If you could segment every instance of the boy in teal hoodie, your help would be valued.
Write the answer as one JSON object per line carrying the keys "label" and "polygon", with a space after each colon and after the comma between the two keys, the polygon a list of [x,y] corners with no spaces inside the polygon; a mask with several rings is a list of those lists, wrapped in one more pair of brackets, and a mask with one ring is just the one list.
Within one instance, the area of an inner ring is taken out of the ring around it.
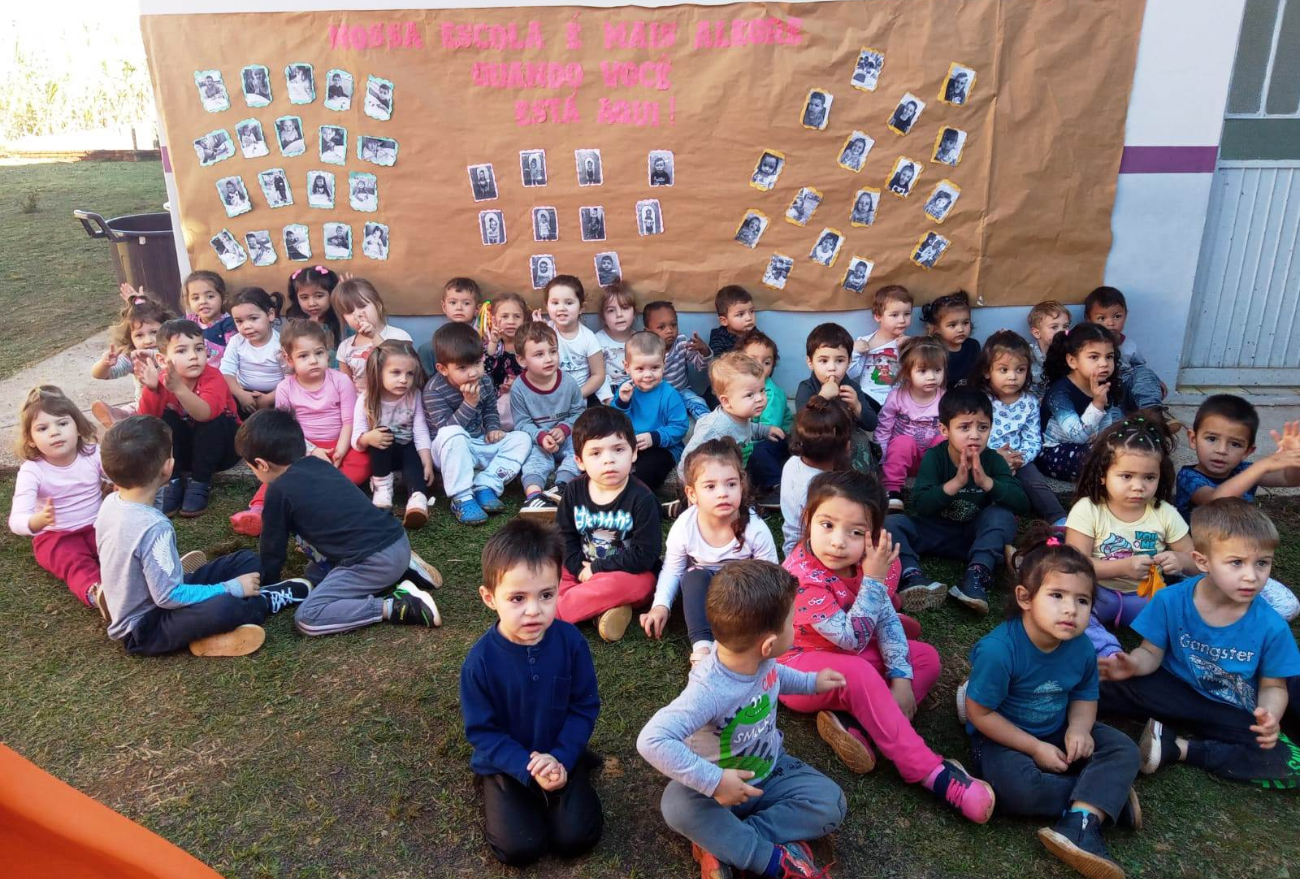
{"label": "boy in teal hoodie", "polygon": [[786,392],[773,382],[772,375],[779,356],[775,342],[759,329],[753,329],[741,335],[737,340],[735,349],[754,359],[764,370],[767,405],[757,420],[758,424],[776,428],[780,433],[754,443],[747,460],[747,471],[761,506],[772,504],[779,506],[779,489],[783,468],[790,455],[788,439],[793,427],[793,415]]}

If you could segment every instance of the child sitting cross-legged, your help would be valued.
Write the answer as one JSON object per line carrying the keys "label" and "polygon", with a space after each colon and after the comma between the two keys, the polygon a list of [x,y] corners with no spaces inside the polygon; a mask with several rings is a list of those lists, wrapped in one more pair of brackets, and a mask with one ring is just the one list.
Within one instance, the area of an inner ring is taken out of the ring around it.
{"label": "child sitting cross-legged", "polygon": [[[1144,641],[1136,650],[1101,659],[1101,712],[1148,719],[1140,741],[1143,774],[1183,761],[1226,779],[1251,782],[1265,789],[1293,789],[1300,786],[1300,747],[1280,732],[1279,724],[1288,707],[1288,689],[1300,694],[1300,653],[1287,623],[1260,598],[1279,542],[1277,530],[1262,511],[1239,498],[1222,498],[1201,506],[1193,513],[1194,557],[1201,575],[1160,590],[1132,624]],[[1178,736],[1180,729],[1196,738]]]}
{"label": "child sitting cross-legged", "polygon": [[760,330],[753,329],[739,336],[735,349],[751,357],[762,367],[765,379],[766,406],[757,419],[759,424],[777,428],[781,433],[755,443],[747,461],[747,470],[757,498],[761,504],[768,504],[773,494],[779,491],[782,469],[790,456],[788,436],[793,426],[793,416],[786,393],[773,381],[772,375],[779,358],[776,342]]}
{"label": "child sitting cross-legged", "polygon": [[712,389],[719,402],[719,407],[697,421],[684,451],[685,455],[709,439],[729,437],[738,443],[746,460],[754,442],[782,435],[780,429],[756,422],[766,407],[765,379],[762,367],[750,357],[736,350],[713,359],[710,365],[709,372]]}
{"label": "child sitting cross-legged", "polygon": [[653,592],[662,541],[660,507],[653,493],[631,473],[637,455],[635,434],[627,415],[611,407],[598,406],[588,409],[575,421],[572,439],[581,476],[564,485],[555,520],[566,545],[557,608],[559,618],[572,623],[598,617],[597,633],[606,641],[619,641],[633,617],[632,606],[642,604]]}
{"label": "child sitting cross-legged", "polygon": [[430,433],[422,405],[421,390],[425,377],[416,352],[409,341],[388,340],[377,344],[365,362],[365,392],[357,397],[352,417],[352,448],[368,456],[371,474],[372,502],[377,508],[387,511],[393,507],[394,472],[401,471],[408,494],[402,522],[411,529],[422,527],[428,520],[429,487],[433,474]]}
{"label": "child sitting cross-legged", "polygon": [[355,485],[325,458],[307,454],[302,428],[290,413],[276,409],[257,412],[241,427],[236,439],[240,454],[267,489],[259,547],[262,576],[269,581],[278,578],[285,562],[288,539],[295,534],[311,560],[305,574],[316,586],[295,612],[295,627],[305,635],[322,635],[344,632],[383,621],[432,627],[441,625],[441,617],[429,590],[441,586],[441,574],[413,552],[398,520],[375,507]]}
{"label": "child sitting cross-legged", "polygon": [[1054,827],[1039,829],[1038,836],[1051,853],[1090,879],[1123,879],[1123,871],[1111,859],[1100,832],[1105,822],[1134,829],[1141,827],[1141,812],[1133,786],[1139,767],[1138,747],[1125,734],[1097,722],[1098,661],[1086,638],[1080,638],[1089,617],[1097,579],[1088,558],[1060,541],[1049,527],[1038,522],[1026,536],[1016,557],[1018,573],[1007,620],[979,641],[970,653],[970,679],[959,692],[976,769],[997,792],[999,812],[1055,819]]}
{"label": "child sitting cross-legged", "polygon": [[939,415],[944,442],[931,448],[924,456],[913,491],[914,515],[891,514],[884,524],[899,547],[903,570],[899,594],[904,609],[929,606],[929,597],[942,592],[943,585],[922,575],[918,556],[924,552],[967,561],[967,568],[961,583],[950,588],[949,595],[982,615],[988,612],[988,589],[1005,546],[1012,542],[1016,533],[1016,515],[1028,513],[1028,500],[1003,458],[986,446],[992,422],[992,407],[987,396],[972,387],[948,389],[940,402]]}
{"label": "child sitting cross-legged", "polygon": [[836,782],[782,750],[782,736],[776,724],[778,698],[790,694],[820,694],[845,686],[845,677],[836,670],[799,671],[775,661],[792,645],[796,579],[771,562],[754,559],[729,563],[713,578],[705,606],[715,639],[714,650],[691,670],[686,688],[673,702],[658,711],[638,734],[637,749],[644,759],[670,779],[660,804],[667,825],[692,841],[692,853],[705,877],[725,877],[740,869],[760,878],[799,879],[827,875],[817,867],[806,841],[831,833],[843,823],[848,805]]}
{"label": "child sitting cross-legged", "polygon": [[649,303],[644,307],[642,315],[645,329],[656,334],[663,340],[665,347],[665,361],[664,380],[682,395],[689,415],[693,419],[701,417],[710,411],[708,404],[690,385],[689,369],[704,371],[712,354],[708,345],[696,332],[690,339],[678,331],[678,316],[671,301],[661,300]]}
{"label": "child sitting cross-legged", "polygon": [[898,366],[898,374],[878,417],[875,440],[882,450],[881,470],[891,512],[901,512],[904,508],[902,490],[908,477],[916,475],[926,451],[945,440],[940,428],[939,403],[945,391],[944,379],[948,358],[941,345],[931,337],[913,337],[902,344]]}
{"label": "child sitting cross-legged", "polygon": [[853,347],[853,339],[844,328],[834,323],[825,323],[813,328],[806,341],[806,360],[812,375],[798,385],[794,410],[799,411],[813,395],[842,400],[854,418],[855,429],[853,463],[856,469],[866,470],[872,469],[873,455],[871,448],[872,435],[878,426],[877,412],[856,382],[846,376]]}
{"label": "child sitting cross-legged", "polygon": [[[520,471],[526,497],[520,515],[553,519],[563,485],[579,476],[572,439],[573,424],[587,407],[575,379],[559,369],[558,343],[555,331],[545,323],[533,321],[516,334],[515,343],[525,371],[515,383],[509,396],[515,428],[531,439],[530,449]],[[554,488],[547,492],[547,482],[553,473],[555,478]]]}
{"label": "child sitting cross-legged", "polygon": [[604,822],[600,801],[589,778],[598,760],[587,748],[601,707],[595,670],[587,642],[572,624],[555,619],[564,544],[551,526],[516,518],[497,531],[483,547],[481,599],[499,618],[471,648],[460,671],[460,701],[466,736],[473,750],[471,766],[483,796],[484,832],[491,851],[501,863],[522,868],[549,853],[569,858],[590,850],[600,839]]}
{"label": "child sitting cross-legged", "polygon": [[129,654],[160,655],[186,648],[198,656],[238,656],[255,652],[266,639],[261,625],[269,615],[302,602],[309,594],[310,582],[295,578],[262,588],[258,555],[244,549],[207,563],[202,552],[179,556],[172,524],[154,507],[154,497],[171,477],[174,465],[172,432],[161,419],[140,414],[119,422],[106,432],[100,449],[103,470],[118,490],[105,498],[94,523],[102,580],[101,611],[108,616],[108,637],[121,642]]}
{"label": "child sitting cross-legged", "polygon": [[661,338],[654,333],[642,331],[633,335],[626,342],[623,369],[627,377],[614,391],[612,406],[627,413],[632,423],[637,443],[637,456],[632,473],[653,491],[661,486],[677,464],[684,448],[683,439],[689,427],[687,411],[681,395],[663,379],[664,365],[664,347]]}
{"label": "child sitting cross-legged", "polygon": [[1086,322],[1056,334],[1047,352],[1044,373],[1048,387],[1040,404],[1043,438],[1042,449],[1036,463],[1048,477],[1075,482],[1090,444],[1103,429],[1124,417],[1118,405],[1121,397],[1119,382],[1115,380],[1117,346],[1111,333],[1099,325]]}

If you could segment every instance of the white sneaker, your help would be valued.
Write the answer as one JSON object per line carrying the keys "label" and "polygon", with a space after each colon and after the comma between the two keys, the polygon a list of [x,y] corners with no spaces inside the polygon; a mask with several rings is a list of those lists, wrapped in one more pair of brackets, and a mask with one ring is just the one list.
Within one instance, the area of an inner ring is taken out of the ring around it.
{"label": "white sneaker", "polygon": [[418,529],[424,526],[429,518],[427,497],[421,492],[413,492],[409,497],[403,518],[403,524],[408,529]]}
{"label": "white sneaker", "polygon": [[547,521],[554,521],[557,511],[557,507],[544,493],[527,500],[520,509],[520,516],[527,518],[532,518]]}
{"label": "white sneaker", "polygon": [[1261,592],[1263,599],[1288,622],[1293,621],[1300,612],[1300,601],[1289,588],[1277,580],[1270,578],[1266,583]]}
{"label": "white sneaker", "polygon": [[968,722],[966,707],[966,696],[969,680],[967,679],[960,684],[956,692],[956,710],[959,721],[964,725]]}
{"label": "white sneaker", "polygon": [[371,476],[372,498],[374,506],[380,509],[389,510],[393,507],[393,474],[382,477]]}

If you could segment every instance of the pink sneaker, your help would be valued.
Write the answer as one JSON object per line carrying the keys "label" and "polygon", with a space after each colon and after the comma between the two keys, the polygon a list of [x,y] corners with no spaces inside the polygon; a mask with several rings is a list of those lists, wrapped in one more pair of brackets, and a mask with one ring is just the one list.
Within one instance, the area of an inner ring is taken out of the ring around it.
{"label": "pink sneaker", "polygon": [[954,760],[946,759],[923,784],[935,795],[960,811],[965,818],[979,824],[987,823],[993,814],[995,803],[994,791],[988,783],[970,776],[961,764]]}
{"label": "pink sneaker", "polygon": [[261,510],[255,508],[239,512],[231,516],[232,530],[238,534],[254,537],[260,536],[262,529],[262,517]]}

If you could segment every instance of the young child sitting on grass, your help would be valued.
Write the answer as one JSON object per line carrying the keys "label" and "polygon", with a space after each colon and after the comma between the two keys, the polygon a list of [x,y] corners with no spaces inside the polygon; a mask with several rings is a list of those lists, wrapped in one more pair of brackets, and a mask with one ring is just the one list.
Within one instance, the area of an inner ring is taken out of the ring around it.
{"label": "young child sitting on grass", "polygon": [[637,443],[637,457],[632,473],[653,491],[661,486],[677,464],[684,448],[683,439],[689,427],[687,410],[680,394],[663,379],[664,363],[663,341],[654,333],[642,331],[633,335],[625,343],[625,358],[622,369],[627,378],[614,389],[613,406],[627,413],[632,423]]}
{"label": "young child sitting on grass", "polygon": [[718,318],[719,326],[712,330],[708,343],[713,357],[733,351],[738,336],[756,327],[756,312],[752,295],[742,287],[735,285],[728,285],[721,288],[715,296],[715,308]]}
{"label": "young child sitting on grass", "polygon": [[890,391],[900,375],[899,362],[902,346],[907,339],[906,333],[912,321],[914,300],[907,288],[900,285],[887,285],[876,292],[872,308],[872,314],[877,323],[877,328],[873,333],[857,338],[854,343],[853,356],[847,372],[849,378],[857,381],[877,411],[883,406]]}
{"label": "young child sitting on grass", "polygon": [[844,328],[834,323],[825,323],[813,328],[806,341],[806,357],[811,376],[800,383],[796,391],[795,412],[801,410],[812,396],[819,395],[828,399],[840,399],[849,410],[855,421],[853,464],[856,469],[867,470],[873,467],[872,436],[878,424],[877,412],[856,382],[846,376],[853,347],[853,339]]}
{"label": "young child sitting on grass", "polygon": [[[440,304],[444,314],[448,321],[453,323],[472,324],[479,311],[482,295],[481,288],[473,279],[465,277],[453,277],[445,284]],[[436,362],[433,344],[431,340],[418,346],[418,357],[426,375],[434,375]]]}
{"label": "young child sitting on grass", "polygon": [[762,367],[751,358],[737,351],[732,351],[713,360],[708,371],[713,391],[719,401],[719,407],[698,420],[683,453],[687,454],[709,439],[729,437],[737,442],[747,463],[754,441],[783,436],[781,429],[756,422],[766,407],[765,379]]}
{"label": "young child sitting on grass", "polygon": [[782,469],[790,456],[788,436],[793,427],[793,416],[786,393],[773,381],[772,375],[779,358],[776,342],[760,330],[752,329],[738,338],[735,349],[755,360],[762,368],[765,380],[766,406],[757,419],[759,424],[779,429],[782,435],[755,442],[747,463],[748,475],[759,503],[770,506],[773,495],[779,491]]}
{"label": "young child sitting on grass", "polygon": [[1103,286],[1094,289],[1084,300],[1085,319],[1108,329],[1117,340],[1119,381],[1124,400],[1125,412],[1146,408],[1158,409],[1173,433],[1182,432],[1183,425],[1171,416],[1163,401],[1166,394],[1165,385],[1150,367],[1132,339],[1124,334],[1128,313],[1125,295],[1115,287]]}
{"label": "young child sitting on grass", "polygon": [[466,736],[473,750],[470,764],[483,795],[484,835],[495,857],[504,864],[521,868],[549,853],[572,858],[596,846],[605,824],[600,801],[589,779],[597,760],[587,748],[601,707],[596,675],[588,644],[574,626],[556,618],[564,543],[552,528],[523,519],[509,521],[488,540],[482,552],[480,598],[499,618],[468,652],[460,675],[460,701]]}
{"label": "young child sitting on grass", "polygon": [[311,585],[304,579],[291,579],[261,588],[260,559],[251,551],[241,550],[208,563],[201,552],[179,557],[173,525],[153,506],[156,493],[171,478],[174,466],[172,433],[162,419],[141,414],[127,418],[107,430],[100,449],[103,470],[118,490],[105,498],[94,523],[100,568],[104,576],[100,610],[108,617],[108,637],[121,642],[129,654],[161,655],[188,647],[197,656],[243,656],[258,650],[266,637],[261,625],[269,615],[305,601]]}
{"label": "young child sitting on grass", "polygon": [[729,877],[734,869],[773,879],[806,879],[827,874],[817,867],[806,841],[831,833],[843,823],[848,805],[837,784],[812,767],[783,752],[776,716],[779,697],[791,694],[821,694],[845,685],[845,677],[836,670],[798,671],[775,661],[792,645],[796,579],[779,566],[759,559],[729,563],[712,579],[705,608],[715,640],[713,651],[691,670],[686,688],[673,702],[658,711],[638,734],[637,748],[644,760],[671,779],[660,802],[667,825],[692,841],[692,853],[705,877]]}
{"label": "young child sitting on grass", "polygon": [[[525,371],[510,396],[514,427],[529,437],[533,442],[520,472],[525,494],[521,515],[553,519],[563,485],[579,475],[572,439],[573,424],[587,407],[578,386],[571,376],[559,369],[558,343],[555,331],[545,323],[532,322],[517,334],[516,343]],[[554,473],[554,488],[547,491],[547,482]]]}

